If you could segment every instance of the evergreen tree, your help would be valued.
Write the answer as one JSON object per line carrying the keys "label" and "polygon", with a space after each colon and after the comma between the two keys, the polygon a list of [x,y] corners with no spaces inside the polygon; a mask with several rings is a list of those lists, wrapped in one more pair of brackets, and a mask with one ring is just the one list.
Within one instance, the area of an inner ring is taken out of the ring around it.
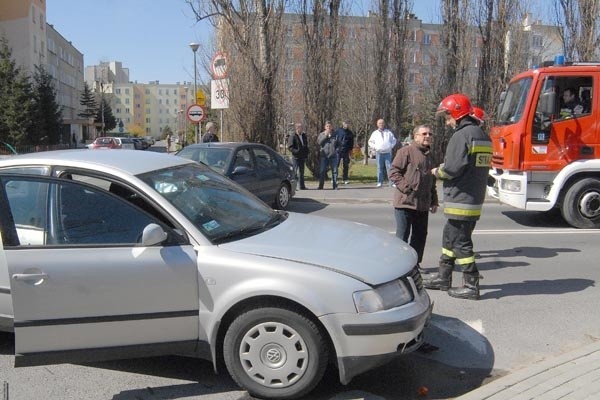
{"label": "evergreen tree", "polygon": [[80,105],[84,106],[84,109],[81,113],[77,113],[79,117],[86,119],[94,118],[97,114],[98,106],[95,97],[88,84],[84,81],[84,89],[80,97]]}
{"label": "evergreen tree", "polygon": [[[84,110],[80,113],[78,113],[78,116],[88,121],[91,119],[95,119],[97,113],[98,107],[94,94],[91,90],[87,82],[84,82],[84,89],[80,97],[80,105],[84,106]],[[89,133],[90,126],[86,125],[84,127],[84,139],[88,139],[91,138],[90,131]]]}
{"label": "evergreen tree", "polygon": [[[96,116],[96,122],[99,123],[104,122],[103,134],[115,128],[116,126],[116,119],[113,114],[109,102],[103,96],[101,99],[101,104],[97,111]],[[102,112],[104,115],[104,119],[102,119]]]}
{"label": "evergreen tree", "polygon": [[[62,142],[61,137],[63,128],[61,107],[56,101],[56,90],[55,90],[52,76],[41,66],[36,66],[36,70],[34,75],[33,96],[34,112],[32,116],[32,120],[34,127],[29,136],[29,144],[57,144]],[[65,143],[69,143],[70,138],[64,138]]]}
{"label": "evergreen tree", "polygon": [[8,143],[14,146],[27,144],[27,133],[30,129],[31,125],[31,112],[33,107],[31,83],[28,76],[17,67],[16,63],[12,58],[12,52],[5,37],[0,37],[0,140]]}

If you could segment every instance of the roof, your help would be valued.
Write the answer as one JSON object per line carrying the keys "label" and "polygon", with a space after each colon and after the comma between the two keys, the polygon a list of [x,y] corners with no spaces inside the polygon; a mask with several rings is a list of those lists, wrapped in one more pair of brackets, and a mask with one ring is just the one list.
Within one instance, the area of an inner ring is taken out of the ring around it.
{"label": "roof", "polygon": [[50,165],[81,166],[81,163],[85,163],[87,168],[94,168],[101,169],[108,168],[117,169],[132,175],[136,175],[154,170],[166,168],[184,164],[191,163],[192,161],[164,153],[160,153],[151,151],[131,150],[123,150],[119,149],[111,150],[97,150],[81,149],[79,150],[64,150],[32,153],[10,157],[0,160],[0,167],[8,165],[41,165],[45,164]]}

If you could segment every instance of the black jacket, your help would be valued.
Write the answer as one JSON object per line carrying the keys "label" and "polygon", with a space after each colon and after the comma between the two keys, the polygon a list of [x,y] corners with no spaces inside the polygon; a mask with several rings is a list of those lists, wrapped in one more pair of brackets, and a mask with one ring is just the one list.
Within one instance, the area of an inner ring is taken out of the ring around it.
{"label": "black jacket", "polygon": [[291,134],[288,140],[288,148],[291,152],[294,157],[300,159],[306,159],[309,153],[308,140],[307,135],[302,131],[302,143],[299,138],[297,133]]}

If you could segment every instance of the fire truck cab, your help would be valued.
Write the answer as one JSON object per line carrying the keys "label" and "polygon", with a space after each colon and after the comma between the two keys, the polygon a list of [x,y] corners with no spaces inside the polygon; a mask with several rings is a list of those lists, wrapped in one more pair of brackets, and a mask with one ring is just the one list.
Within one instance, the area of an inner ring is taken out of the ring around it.
{"label": "fire truck cab", "polygon": [[526,211],[548,211],[558,207],[567,223],[576,228],[600,228],[600,63],[556,63],[549,66],[531,69],[516,76],[511,80],[498,109],[496,122],[490,132],[493,148],[488,194],[501,202]]}

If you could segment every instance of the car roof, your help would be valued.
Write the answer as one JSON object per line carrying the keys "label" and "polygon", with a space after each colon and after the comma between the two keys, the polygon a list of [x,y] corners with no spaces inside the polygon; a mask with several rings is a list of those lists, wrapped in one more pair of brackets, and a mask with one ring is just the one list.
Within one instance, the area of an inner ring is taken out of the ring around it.
{"label": "car roof", "polygon": [[80,149],[78,150],[63,150],[32,153],[5,158],[0,160],[0,167],[20,165],[55,165],[103,169],[107,168],[112,169],[117,169],[121,171],[132,175],[136,175],[155,170],[191,163],[194,161],[167,154],[149,151],[129,150],[116,149],[114,150],[98,150]]}

